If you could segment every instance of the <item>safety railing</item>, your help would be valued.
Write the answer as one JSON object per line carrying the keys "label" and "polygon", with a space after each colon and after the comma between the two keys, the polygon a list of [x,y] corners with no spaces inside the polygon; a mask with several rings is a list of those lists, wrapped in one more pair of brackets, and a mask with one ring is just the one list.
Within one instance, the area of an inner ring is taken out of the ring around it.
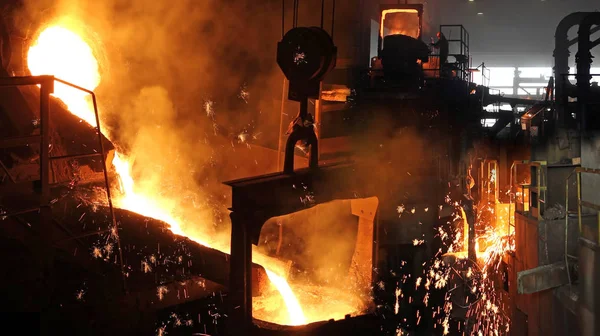
{"label": "safety railing", "polygon": [[[449,50],[450,52],[448,56],[455,58],[455,62],[447,64],[450,68],[452,70],[456,71],[457,77],[468,82],[470,75],[469,69],[470,67],[470,57],[469,42],[470,38],[468,32],[463,25],[440,25],[439,30],[441,32],[445,35],[449,44]],[[452,35],[458,33],[458,38]]]}
{"label": "safety railing", "polygon": [[[0,139],[0,148],[12,148],[40,142],[40,179],[41,189],[40,206],[15,211],[10,213],[4,212],[0,213],[0,217],[9,217],[39,211],[42,225],[47,226],[52,220],[50,194],[50,162],[55,160],[85,158],[90,157],[100,157],[103,171],[107,198],[111,221],[119,252],[119,260],[125,288],[125,276],[121,245],[110,191],[104,146],[99,118],[96,97],[94,92],[47,74],[42,76],[6,77],[0,78],[0,87],[40,85],[40,134],[28,136]],[[50,157],[48,149],[50,144],[49,117],[49,108],[50,96],[54,91],[54,82],[61,83],[91,95],[93,105],[100,152],[78,154]],[[100,233],[105,231],[96,231]]]}
{"label": "safety railing", "polygon": [[[598,212],[598,241],[600,244],[600,205],[588,202],[582,200],[581,191],[581,178],[583,173],[598,175],[600,176],[600,169],[594,169],[581,167],[577,167],[570,173],[566,179],[565,196],[565,213],[566,211],[565,220],[565,262],[567,266],[569,264],[568,259],[577,259],[576,257],[568,254],[568,242],[569,220],[568,212],[569,210],[569,181],[573,174],[576,174],[577,180],[576,184],[577,186],[577,213],[579,234],[581,234],[583,230],[582,223],[582,207],[592,208]],[[568,273],[569,277],[569,283],[571,283],[570,273]],[[569,271],[568,266],[566,271]]]}
{"label": "safety railing", "polygon": [[[547,162],[541,161],[517,160],[511,165],[510,174],[510,178],[511,192],[509,212],[512,211],[512,206],[515,205],[515,212],[519,212],[525,215],[541,220],[544,212],[547,188],[546,174]],[[516,170],[519,165],[525,165],[530,167],[530,184],[522,184],[520,189],[522,204],[522,208],[518,208],[519,204],[517,201],[517,192],[514,191],[514,187],[517,183],[516,179],[517,177]],[[515,223],[509,219],[509,224],[514,230]]]}

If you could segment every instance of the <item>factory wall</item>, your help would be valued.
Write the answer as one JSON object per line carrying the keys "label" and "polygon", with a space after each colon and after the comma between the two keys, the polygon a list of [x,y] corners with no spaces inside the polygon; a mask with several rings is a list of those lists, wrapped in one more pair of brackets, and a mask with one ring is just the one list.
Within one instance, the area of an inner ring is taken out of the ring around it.
{"label": "factory wall", "polygon": [[[517,213],[515,217],[516,237],[516,253],[508,259],[511,266],[510,278],[510,288],[512,311],[512,318],[511,335],[515,336],[520,335],[536,336],[541,335],[549,336],[578,335],[576,331],[578,327],[577,317],[576,302],[572,300],[572,295],[565,292],[568,286],[561,287],[530,294],[517,294],[517,273],[560,261],[563,257],[564,248],[555,248],[562,245],[565,236],[559,237],[564,228],[564,220],[550,221],[539,221]],[[574,254],[577,247],[573,242],[569,247],[570,254]]]}
{"label": "factory wall", "polygon": [[[597,169],[600,169],[600,132],[596,132],[587,138],[582,139],[581,146],[581,161],[582,167]],[[600,204],[600,175],[582,174],[582,200],[596,204]]]}

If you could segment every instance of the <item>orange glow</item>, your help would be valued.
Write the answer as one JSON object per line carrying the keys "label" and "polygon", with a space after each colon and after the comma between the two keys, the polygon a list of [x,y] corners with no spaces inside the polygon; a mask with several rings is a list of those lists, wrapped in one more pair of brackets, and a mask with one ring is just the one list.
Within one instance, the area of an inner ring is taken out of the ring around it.
{"label": "orange glow", "polygon": [[[286,272],[275,261],[255,251],[252,261],[263,266],[275,290],[253,300],[255,305],[274,313],[263,315],[257,313],[255,316],[269,322],[281,324],[298,325],[335,318],[342,318],[347,314],[357,312],[361,304],[345,293],[329,292],[322,288],[316,289],[307,285],[298,284],[290,285],[286,279]],[[80,27],[63,20],[51,26],[46,27],[39,35],[28,51],[28,66],[32,75],[52,75],[93,91],[100,83],[101,78],[98,62]],[[230,242],[225,239],[218,239],[193,229],[198,226],[189,225],[189,217],[200,222],[209,219],[196,216],[183,216],[179,210],[180,200],[169,198],[156,191],[156,181],[138,180],[132,170],[136,153],[126,154],[116,149],[112,165],[119,178],[119,192],[114,193],[113,202],[116,207],[124,209],[168,223],[172,233],[185,236],[198,243],[226,253],[230,253]],[[96,126],[93,109],[86,95],[56,82],[54,95],[65,103],[71,112],[92,126]],[[100,119],[101,126],[105,130],[104,120]],[[113,139],[109,133],[104,135],[109,139]],[[115,142],[115,147],[119,149],[119,144]]]}
{"label": "orange glow", "polygon": [[[418,20],[416,25],[411,25],[410,22],[397,20],[393,23],[393,27],[390,28],[390,33],[386,35],[391,35],[400,34],[410,36],[414,38],[418,38],[420,34]],[[384,31],[386,27],[385,24],[386,16],[390,14],[394,14],[403,13],[419,15],[417,9],[388,9],[381,12],[380,36],[385,38]]]}
{"label": "orange glow", "polygon": [[[491,223],[478,223],[486,225],[484,232],[476,236],[475,243],[475,248],[477,259],[487,264],[495,256],[502,255],[508,251],[514,250],[514,243],[512,239],[513,232],[510,232],[509,219],[508,204],[502,204],[498,203],[495,207],[490,207],[486,210],[496,213],[495,222]],[[464,257],[467,257],[468,237],[468,233],[469,227],[464,210],[461,208],[461,215],[463,223],[462,246],[462,250],[458,254]]]}
{"label": "orange glow", "polygon": [[[89,45],[77,34],[64,24],[62,25],[49,27],[42,32],[35,43],[30,48],[27,55],[28,67],[33,75],[51,75],[90,90],[94,90],[100,82],[98,63]],[[97,126],[88,94],[57,82],[55,86],[54,96],[59,97],[67,106],[71,112],[91,125]]]}
{"label": "orange glow", "polygon": [[[502,282],[512,280],[504,278],[507,267],[502,265],[508,253],[515,250],[514,232],[511,233],[508,221],[510,213],[507,204],[498,203],[489,205],[485,202],[481,202],[479,211],[495,213],[495,220],[489,218],[489,222],[478,217],[477,224],[480,229],[476,239],[477,260],[474,267],[469,266],[466,270],[463,265],[454,270],[465,276],[457,282],[455,277],[451,286],[455,286],[461,283],[470,288],[470,294],[477,295],[479,300],[469,303],[469,297],[464,294],[457,294],[456,300],[465,299],[467,310],[466,316],[481,316],[473,327],[473,334],[482,335],[484,330],[495,335],[506,334],[510,325],[510,315],[509,311],[510,303],[506,301],[507,294],[503,290],[499,289]],[[461,251],[447,254],[448,261],[468,258],[466,247]],[[440,273],[432,270],[430,278],[447,278],[451,272]],[[452,309],[452,299],[447,299],[445,307],[450,307],[447,312],[446,320]],[[458,231],[452,245],[461,244],[461,236]],[[465,229],[469,228],[465,221]]]}
{"label": "orange glow", "polygon": [[306,323],[306,319],[304,315],[303,311],[294,293],[291,288],[287,282],[283,277],[279,276],[271,271],[265,269],[268,276],[271,282],[277,289],[280,293],[287,307],[290,321],[289,325],[302,325]]}

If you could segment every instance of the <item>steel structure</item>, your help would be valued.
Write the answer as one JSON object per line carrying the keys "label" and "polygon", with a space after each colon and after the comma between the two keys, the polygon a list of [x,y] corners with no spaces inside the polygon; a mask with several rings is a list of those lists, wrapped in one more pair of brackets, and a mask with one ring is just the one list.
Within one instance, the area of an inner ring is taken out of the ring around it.
{"label": "steel structure", "polygon": [[[124,288],[126,287],[123,259],[117,224],[114,213],[107,172],[104,147],[96,99],[94,92],[57,78],[53,76],[42,76],[10,77],[0,78],[0,87],[13,86],[40,85],[40,134],[30,136],[14,138],[0,139],[0,148],[7,148],[33,144],[40,140],[40,206],[1,214],[5,217],[39,211],[42,231],[47,233],[52,221],[52,216],[50,194],[50,164],[51,160],[84,158],[89,157],[100,157],[102,165],[107,198],[113,229],[118,244],[119,256]],[[50,116],[49,109],[50,96],[54,91],[55,82],[61,83],[91,95],[96,123],[96,127],[100,149],[100,152],[88,153],[50,157],[48,148],[50,144],[49,125]],[[7,176],[11,174],[6,170]]]}
{"label": "steel structure", "polygon": [[[447,37],[449,43],[450,51],[449,56],[454,57],[455,61],[448,64],[451,68],[457,72],[457,76],[462,80],[467,81],[470,79],[470,74],[469,70],[471,66],[470,51],[470,35],[463,25],[440,25],[439,30],[441,32]],[[459,38],[453,37],[453,36],[458,29]]]}

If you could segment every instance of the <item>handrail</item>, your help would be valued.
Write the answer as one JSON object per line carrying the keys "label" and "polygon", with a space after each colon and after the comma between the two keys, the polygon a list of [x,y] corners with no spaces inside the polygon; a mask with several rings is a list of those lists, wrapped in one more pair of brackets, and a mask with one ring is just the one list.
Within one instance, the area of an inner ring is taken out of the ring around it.
{"label": "handrail", "polygon": [[583,206],[592,208],[598,210],[598,242],[600,245],[600,205],[582,201],[581,196],[581,174],[586,173],[600,175],[600,169],[594,169],[581,167],[577,167],[566,177],[565,210],[565,262],[567,266],[567,272],[569,279],[569,284],[571,284],[571,279],[568,267],[568,258],[573,256],[568,255],[568,238],[569,218],[568,214],[569,196],[569,180],[575,173],[577,177],[577,199],[578,221],[578,225],[579,233],[581,234],[583,230],[582,225],[582,217],[581,212]]}
{"label": "handrail", "polygon": [[[568,279],[570,286],[572,283],[569,267],[568,254],[568,239],[569,217],[569,180],[575,172],[577,170],[574,170],[567,176],[565,186],[566,184],[565,201],[565,229],[564,256]],[[577,185],[579,189],[579,182]]]}
{"label": "handrail", "polygon": [[[40,150],[40,161],[42,181],[42,197],[48,188],[48,172],[49,162],[53,160],[80,157],[94,156],[98,155],[101,157],[109,209],[114,230],[113,232],[117,241],[117,245],[119,252],[119,258],[124,290],[127,291],[122,251],[116,218],[112,201],[105,157],[105,151],[99,118],[96,96],[94,92],[92,91],[50,75],[42,76],[6,77],[0,78],[0,86],[41,85],[41,92],[40,99],[41,103],[40,112],[41,134],[39,135],[41,143]],[[54,82],[58,82],[89,94],[92,96],[92,101],[94,110],[98,139],[101,153],[94,153],[73,155],[58,157],[50,157],[44,149],[44,143],[48,141],[47,122],[46,117],[49,117],[47,99],[50,93],[54,91]],[[23,211],[18,211],[10,214],[0,214],[4,217],[24,213]],[[24,212],[30,212],[33,210],[29,209]]]}
{"label": "handrail", "polygon": [[[447,63],[448,64],[454,64],[453,67],[457,74],[457,77],[465,81],[469,81],[470,74],[469,70],[470,66],[470,55],[469,34],[464,25],[456,24],[458,25],[439,25],[439,32],[444,33],[445,30],[450,30],[450,34],[452,33],[454,28],[457,28],[459,37],[455,38],[445,33],[448,42],[450,46],[450,42],[451,44],[458,45],[460,50],[454,53],[451,53],[447,56],[462,56],[466,58],[465,62]],[[443,69],[443,65],[440,64],[440,73]]]}
{"label": "handrail", "polygon": [[92,91],[55,77],[54,80],[66,85],[87,93],[91,95],[94,111],[99,144],[100,145],[101,155],[100,155],[103,168],[103,172],[106,186],[106,191],[109,208],[112,220],[112,225],[114,229],[114,234],[117,241],[117,245],[119,252],[120,265],[123,281],[123,285],[126,292],[127,288],[125,278],[125,266],[123,262],[123,258],[120,237],[118,232],[118,228],[113,206],[108,175],[106,163],[104,143],[102,138],[102,134],[99,117],[97,102],[95,93]]}

